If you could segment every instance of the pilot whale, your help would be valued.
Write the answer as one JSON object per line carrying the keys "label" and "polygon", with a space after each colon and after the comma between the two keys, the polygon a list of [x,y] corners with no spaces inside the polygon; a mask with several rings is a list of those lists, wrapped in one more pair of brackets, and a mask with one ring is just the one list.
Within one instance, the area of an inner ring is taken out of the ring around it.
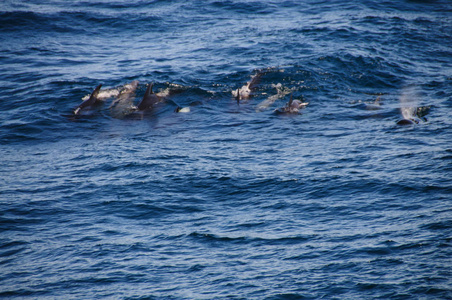
{"label": "pilot whale", "polygon": [[152,90],[153,84],[152,82],[151,84],[149,84],[143,97],[140,103],[138,104],[137,109],[142,111],[145,110],[152,108],[154,105],[162,101],[161,97],[157,96]]}
{"label": "pilot whale", "polygon": [[135,92],[139,83],[139,81],[138,80],[134,80],[129,84],[124,85],[122,89],[118,94],[116,98],[117,99],[113,101],[111,105],[112,106],[116,105],[117,103],[125,100],[129,100],[131,98],[135,95]]}
{"label": "pilot whale", "polygon": [[125,85],[118,95],[115,100],[111,103],[110,108],[112,116],[116,118],[123,118],[132,113],[137,108],[133,105],[133,101],[135,98],[135,94],[139,81],[135,80],[129,84]]}
{"label": "pilot whale", "polygon": [[98,95],[102,84],[99,84],[91,94],[89,98],[81,103],[74,111],[74,115],[78,115],[82,109],[88,108],[93,106],[99,102]]}
{"label": "pilot whale", "polygon": [[426,122],[428,118],[424,117],[429,113],[431,106],[422,106],[420,107],[402,107],[401,109],[401,113],[403,118],[395,123],[398,125],[410,125],[419,124],[421,121]]}
{"label": "pilot whale", "polygon": [[305,108],[309,103],[310,102],[301,102],[303,101],[297,99],[293,100],[293,96],[291,93],[290,101],[283,107],[274,111],[277,113],[284,114],[284,113],[288,114],[292,113],[293,114],[299,113],[300,110]]}
{"label": "pilot whale", "polygon": [[264,73],[262,72],[258,72],[253,76],[252,76],[251,80],[248,82],[243,86],[235,91],[231,91],[234,97],[237,101],[238,104],[240,100],[245,100],[250,98],[251,97],[253,92],[260,81],[261,78]]}
{"label": "pilot whale", "polygon": [[365,110],[380,110],[382,102],[380,97],[379,95],[373,103],[365,103],[365,107],[364,105]]}

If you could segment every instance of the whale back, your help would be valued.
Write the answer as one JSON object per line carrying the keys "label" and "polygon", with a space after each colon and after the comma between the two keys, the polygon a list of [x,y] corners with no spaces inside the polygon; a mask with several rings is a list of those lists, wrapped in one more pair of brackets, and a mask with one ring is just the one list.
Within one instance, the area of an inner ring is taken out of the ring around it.
{"label": "whale back", "polygon": [[397,124],[398,125],[411,125],[416,124],[418,123],[414,120],[410,119],[402,119],[398,121]]}
{"label": "whale back", "polygon": [[292,107],[293,101],[293,93],[291,93],[290,99],[288,105],[287,105],[289,108]]}

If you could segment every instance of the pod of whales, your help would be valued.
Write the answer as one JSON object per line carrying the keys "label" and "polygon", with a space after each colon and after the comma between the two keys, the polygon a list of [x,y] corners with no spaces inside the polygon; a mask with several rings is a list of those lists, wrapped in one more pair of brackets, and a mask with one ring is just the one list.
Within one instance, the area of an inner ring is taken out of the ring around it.
{"label": "pod of whales", "polygon": [[[181,107],[168,96],[180,93],[186,90],[183,86],[172,84],[163,91],[156,93],[153,92],[154,83],[149,83],[142,98],[136,106],[134,104],[136,97],[136,93],[139,82],[135,80],[121,88],[114,88],[101,90],[102,84],[98,85],[89,96],[84,97],[84,101],[73,110],[73,116],[78,117],[84,111],[89,111],[109,98],[114,98],[109,107],[112,117],[121,119],[140,112],[157,109],[163,106],[156,105],[160,103],[164,106],[175,105],[174,113],[186,113],[191,112],[190,107]],[[264,110],[281,98],[291,93],[290,100],[282,107],[275,109],[273,113],[280,114],[298,114],[308,106],[309,102],[304,102],[302,97],[299,99],[293,99],[292,89],[284,87],[279,83],[272,86],[276,88],[277,93],[265,99],[256,106],[256,111],[260,112]],[[406,92],[401,94],[400,103],[400,111],[403,118],[396,121],[396,125],[412,125],[428,121],[425,117],[429,112],[431,106],[423,106],[417,107],[415,97],[408,97]],[[250,99],[265,73],[259,70],[247,83],[240,88],[231,92],[238,104],[241,100]],[[367,110],[378,110],[382,109],[380,96],[373,103],[367,102],[365,108]],[[140,114],[141,118],[144,114]]]}
{"label": "pod of whales", "polygon": [[135,80],[124,86],[121,90],[113,89],[100,91],[102,84],[99,84],[86,100],[83,101],[79,106],[74,109],[73,113],[75,116],[80,115],[82,111],[90,109],[104,100],[114,96],[115,98],[112,102],[109,108],[111,111],[113,117],[118,118],[122,118],[125,116],[137,111],[143,111],[152,109],[157,103],[164,101],[165,96],[158,95],[152,92],[153,83],[149,84],[143,97],[136,107],[133,102],[136,96],[136,92],[139,82]]}

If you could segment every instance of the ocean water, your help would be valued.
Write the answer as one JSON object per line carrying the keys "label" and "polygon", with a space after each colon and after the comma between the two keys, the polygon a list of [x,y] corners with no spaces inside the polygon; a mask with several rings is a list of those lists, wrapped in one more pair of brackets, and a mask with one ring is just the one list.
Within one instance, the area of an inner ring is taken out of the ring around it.
{"label": "ocean water", "polygon": [[[452,5],[450,1],[290,1],[180,1],[125,1],[3,0],[0,6],[0,298],[18,299],[452,299]],[[166,95],[163,102],[146,112],[133,111],[152,82],[155,92]],[[101,83],[104,102],[74,117],[73,110]],[[249,99],[237,102],[232,94],[257,74],[262,77]],[[119,112],[112,106],[119,92],[135,79],[140,85]],[[279,114],[292,97],[310,103],[298,113]],[[408,110],[417,123],[397,125]],[[175,107],[189,108],[189,112],[175,112]]]}

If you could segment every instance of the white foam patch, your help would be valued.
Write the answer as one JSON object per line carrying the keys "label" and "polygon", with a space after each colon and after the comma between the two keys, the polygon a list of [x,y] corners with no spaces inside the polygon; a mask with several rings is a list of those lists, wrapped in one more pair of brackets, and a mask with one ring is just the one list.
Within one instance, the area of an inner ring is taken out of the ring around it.
{"label": "white foam patch", "polygon": [[[110,98],[117,97],[122,93],[126,93],[132,91],[134,91],[139,83],[138,81],[132,81],[132,82],[116,88],[105,89],[101,89],[98,94],[98,100],[104,101],[105,100]],[[88,100],[91,94],[87,94],[89,95],[85,95],[82,99],[83,101]]]}
{"label": "white foam patch", "polygon": [[156,93],[157,96],[162,97],[166,97],[170,96],[171,90],[170,88],[166,88],[166,89],[160,92]]}
{"label": "white foam patch", "polygon": [[[119,94],[121,89],[119,88],[116,88],[112,89],[100,90],[97,98],[102,101],[113,97],[117,97]],[[82,99],[83,101],[88,100],[91,94],[87,94],[89,95],[85,95]]]}
{"label": "white foam patch", "polygon": [[182,113],[189,113],[191,111],[190,107],[185,107],[183,108],[182,108],[177,112]]}

